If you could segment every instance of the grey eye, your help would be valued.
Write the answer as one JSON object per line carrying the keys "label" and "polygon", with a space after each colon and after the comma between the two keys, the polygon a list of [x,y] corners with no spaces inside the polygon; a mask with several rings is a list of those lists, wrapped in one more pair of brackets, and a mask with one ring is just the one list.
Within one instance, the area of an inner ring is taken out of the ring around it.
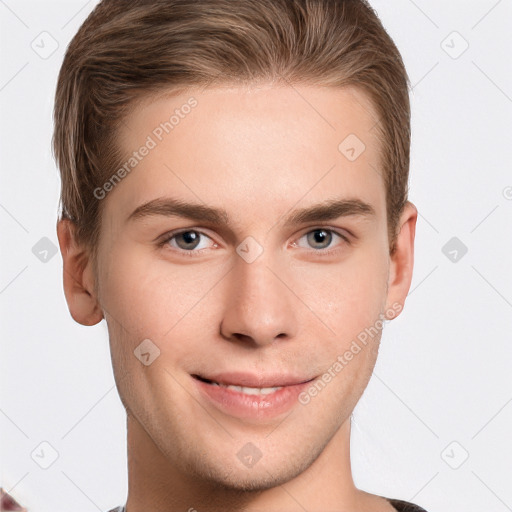
{"label": "grey eye", "polygon": [[331,231],[323,229],[319,229],[307,233],[307,241],[309,245],[313,248],[318,249],[323,249],[329,247],[333,237]]}
{"label": "grey eye", "polygon": [[175,240],[176,244],[180,249],[187,250],[195,249],[199,245],[201,234],[196,231],[184,231],[186,232],[179,233],[173,236],[174,241]]}

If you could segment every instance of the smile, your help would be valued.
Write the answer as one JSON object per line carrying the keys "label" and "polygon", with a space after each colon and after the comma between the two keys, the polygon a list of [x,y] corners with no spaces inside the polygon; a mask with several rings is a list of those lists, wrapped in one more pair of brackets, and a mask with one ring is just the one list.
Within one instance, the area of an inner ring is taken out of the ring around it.
{"label": "smile", "polygon": [[207,378],[197,375],[191,375],[203,401],[223,413],[233,417],[259,420],[277,417],[291,410],[298,402],[298,396],[310,383],[313,379],[305,380],[301,379],[272,376],[268,377],[262,377],[246,374],[223,374],[215,379]]}
{"label": "smile", "polygon": [[218,386],[233,390],[242,393],[250,395],[268,395],[277,391],[283,388],[283,386],[267,387],[252,387],[221,383],[202,378],[198,376],[196,377],[206,383],[210,384],[214,386]]}

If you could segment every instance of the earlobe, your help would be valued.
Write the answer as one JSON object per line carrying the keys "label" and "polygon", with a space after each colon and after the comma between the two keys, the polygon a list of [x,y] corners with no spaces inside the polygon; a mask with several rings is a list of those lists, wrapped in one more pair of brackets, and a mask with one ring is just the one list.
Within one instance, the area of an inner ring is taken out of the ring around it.
{"label": "earlobe", "polygon": [[61,253],[63,260],[63,287],[70,314],[75,321],[83,325],[89,326],[94,325],[101,321],[103,317],[103,313],[96,296],[94,288],[94,279],[92,265],[88,251],[76,243],[74,235],[74,223],[66,218],[57,222],[57,234]]}
{"label": "earlobe", "polygon": [[[415,231],[418,213],[417,209],[413,203],[407,202],[400,218],[400,226],[396,241],[396,248],[394,252],[390,257],[390,264],[388,282],[387,307],[387,311],[396,311],[399,304],[399,312],[402,312],[404,304],[411,285],[414,262],[414,249]],[[399,315],[394,313],[393,318]]]}

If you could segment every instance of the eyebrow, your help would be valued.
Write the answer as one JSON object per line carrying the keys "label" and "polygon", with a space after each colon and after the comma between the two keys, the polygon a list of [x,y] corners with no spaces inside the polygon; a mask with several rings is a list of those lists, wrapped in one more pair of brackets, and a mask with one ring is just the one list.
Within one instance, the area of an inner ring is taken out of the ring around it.
{"label": "eyebrow", "polygon": [[[229,226],[231,223],[228,214],[225,209],[212,207],[197,203],[192,203],[173,198],[156,198],[137,207],[127,218],[125,222],[134,221],[153,216],[180,217],[199,222],[208,222],[212,224]],[[365,218],[371,218],[377,215],[372,205],[357,198],[351,199],[332,199],[304,208],[294,210],[284,218],[284,226],[291,226],[306,223],[334,220],[341,217],[354,216]]]}

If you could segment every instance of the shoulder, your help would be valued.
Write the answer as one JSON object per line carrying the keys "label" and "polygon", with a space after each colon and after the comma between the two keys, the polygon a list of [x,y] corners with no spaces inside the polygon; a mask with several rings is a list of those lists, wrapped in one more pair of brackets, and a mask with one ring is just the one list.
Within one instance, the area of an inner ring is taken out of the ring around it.
{"label": "shoulder", "polygon": [[[397,512],[427,512],[426,510],[415,504],[401,500],[381,497],[392,505]],[[125,512],[124,506],[119,506],[107,512]]]}
{"label": "shoulder", "polygon": [[401,500],[396,499],[384,498],[399,512],[427,512],[426,510],[415,504]]}
{"label": "shoulder", "polygon": [[391,498],[377,494],[372,494],[365,491],[359,490],[361,498],[361,510],[376,512],[428,512],[416,504],[405,501]]}

